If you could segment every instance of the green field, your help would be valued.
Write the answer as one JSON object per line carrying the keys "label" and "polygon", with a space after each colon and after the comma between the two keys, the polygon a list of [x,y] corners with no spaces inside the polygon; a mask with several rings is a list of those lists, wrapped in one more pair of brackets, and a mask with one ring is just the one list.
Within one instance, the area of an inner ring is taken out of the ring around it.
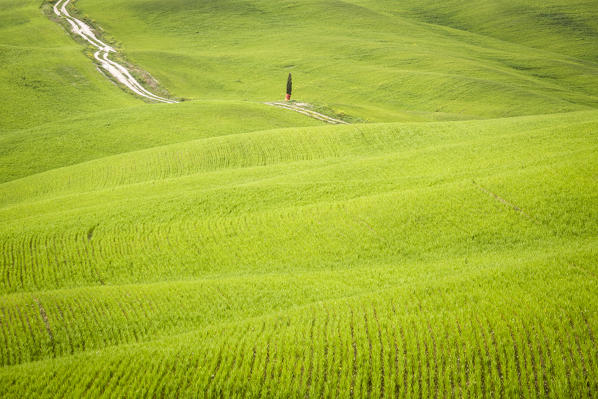
{"label": "green field", "polygon": [[[118,48],[126,61],[150,73],[179,104],[153,104],[134,96],[98,72],[89,49],[51,16],[51,1],[0,0],[0,397],[62,397],[593,398],[598,396],[598,1],[432,0],[216,0],[76,0],[70,12],[94,24],[105,41]],[[294,98],[353,123],[338,127],[263,103],[282,99],[288,72],[293,72]]]}

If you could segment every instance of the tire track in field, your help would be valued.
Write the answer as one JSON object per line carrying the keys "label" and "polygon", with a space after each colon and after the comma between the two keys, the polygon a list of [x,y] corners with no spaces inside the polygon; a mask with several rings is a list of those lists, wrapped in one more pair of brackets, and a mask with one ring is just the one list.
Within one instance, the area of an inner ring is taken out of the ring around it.
{"label": "tire track in field", "polygon": [[514,211],[517,212],[526,218],[534,223],[539,225],[543,225],[543,223],[535,217],[527,213],[516,205],[508,201],[492,191],[484,187],[478,183],[474,179],[473,183],[479,190],[491,196],[501,203],[509,207]]}
{"label": "tire track in field", "polygon": [[109,58],[110,53],[117,53],[115,49],[97,38],[91,27],[82,21],[71,16],[66,8],[71,0],[57,0],[53,7],[54,13],[60,18],[65,20],[70,24],[73,34],[80,37],[98,50],[93,54],[100,67],[120,83],[136,94],[147,99],[158,102],[167,103],[177,103],[177,101],[165,98],[152,93],[141,85],[132,75],[127,68]]}
{"label": "tire track in field", "polygon": [[314,111],[306,104],[301,103],[275,102],[267,102],[264,104],[268,105],[294,111],[299,113],[313,118],[330,124],[348,124],[348,122],[333,118],[324,114]]}

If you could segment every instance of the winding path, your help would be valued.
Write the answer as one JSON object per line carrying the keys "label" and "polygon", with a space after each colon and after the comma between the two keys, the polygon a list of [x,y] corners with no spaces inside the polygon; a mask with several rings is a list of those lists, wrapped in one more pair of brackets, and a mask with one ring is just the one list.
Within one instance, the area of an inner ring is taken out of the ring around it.
{"label": "winding path", "polygon": [[98,61],[99,65],[119,82],[135,93],[140,96],[154,101],[166,103],[177,103],[177,101],[158,96],[145,89],[132,75],[124,66],[114,61],[109,59],[110,53],[116,53],[116,50],[96,37],[91,27],[82,21],[71,16],[66,9],[71,0],[58,0],[53,7],[54,13],[59,17],[64,19],[71,25],[73,33],[79,36],[96,48],[98,49],[94,54],[94,58]]}
{"label": "winding path", "polygon": [[[67,10],[67,7],[71,0],[57,0],[53,7],[54,12],[58,17],[66,20],[70,25],[74,34],[80,37],[98,50],[93,54],[100,67],[106,71],[119,82],[138,95],[153,101],[165,103],[177,103],[177,101],[159,96],[150,92],[145,88],[135,79],[127,68],[109,58],[110,53],[116,53],[116,50],[96,37],[91,27],[84,22],[76,18],[71,16]],[[269,102],[268,105],[286,109],[332,124],[347,124],[347,122],[334,118],[312,110],[309,105],[304,103],[274,102]]]}

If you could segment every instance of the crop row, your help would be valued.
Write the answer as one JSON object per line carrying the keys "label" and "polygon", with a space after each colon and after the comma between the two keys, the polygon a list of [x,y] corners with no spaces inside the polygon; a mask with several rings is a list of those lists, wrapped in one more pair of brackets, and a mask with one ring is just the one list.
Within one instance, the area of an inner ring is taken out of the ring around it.
{"label": "crop row", "polygon": [[540,304],[516,311],[514,304],[500,299],[496,305],[487,303],[472,310],[431,308],[428,296],[414,295],[411,303],[396,302],[388,293],[376,298],[354,299],[323,303],[272,316],[250,319],[244,322],[230,323],[154,342],[105,350],[99,353],[5,368],[0,373],[1,388],[5,396],[22,391],[29,394],[147,396],[184,396],[201,393],[207,396],[257,396],[358,397],[593,397],[598,387],[598,353],[594,336],[597,320],[577,310],[562,315],[549,303],[547,313]]}
{"label": "crop row", "polygon": [[[576,250],[569,252],[546,251],[542,253],[529,253],[527,261],[516,251],[510,255],[503,251],[499,269],[493,256],[466,260],[448,259],[442,262],[422,263],[418,267],[380,264],[370,264],[342,270],[265,274],[193,281],[137,285],[109,286],[9,295],[0,298],[0,365],[10,365],[69,355],[126,343],[141,342],[221,323],[244,319],[320,301],[333,301],[339,298],[367,296],[372,292],[380,292],[387,296],[393,293],[393,300],[409,315],[412,296],[426,297],[425,311],[433,312],[439,310],[474,309],[480,304],[497,302],[497,298],[509,298],[504,308],[521,307],[534,309],[543,314],[553,312],[587,313],[596,301],[591,281],[586,281],[586,269],[591,263],[591,255],[580,256]],[[592,325],[595,314],[589,313],[587,325]],[[537,303],[543,303],[544,308],[537,308]],[[570,261],[579,266],[572,269]]]}
{"label": "crop row", "polygon": [[[0,289],[6,293],[89,285],[181,279],[232,272],[249,271],[313,270],[339,265],[359,264],[365,260],[392,262],[467,253],[474,246],[479,250],[496,250],[555,238],[549,227],[528,218],[481,190],[475,184],[458,182],[410,190],[393,189],[381,183],[380,193],[352,198],[333,182],[312,190],[298,201],[296,196],[301,195],[301,186],[291,189],[272,187],[217,192],[209,194],[184,193],[189,197],[177,199],[179,207],[167,213],[171,199],[162,197],[145,201],[142,206],[135,202],[103,207],[91,213],[84,209],[64,219],[63,213],[39,222],[41,226],[33,226],[0,234]],[[555,203],[556,211],[567,215],[570,227],[578,222],[575,208],[577,202]],[[577,235],[587,235],[593,225],[585,223],[575,230]],[[237,209],[252,201],[255,197],[256,209]],[[530,199],[525,194],[517,205]],[[526,208],[537,218],[543,216]],[[432,240],[428,231],[436,231]],[[242,197],[237,201],[229,198]]]}
{"label": "crop row", "polygon": [[[588,142],[592,139],[595,116],[585,114],[582,118],[593,122],[571,124],[575,116],[564,115],[551,117],[460,123],[449,123],[422,126],[415,124],[360,126],[309,128],[279,130],[210,138],[113,156],[41,173],[0,185],[0,205],[15,204],[24,201],[80,192],[110,188],[117,186],[230,169],[280,164],[289,162],[394,153],[413,153],[419,151],[435,151],[434,158],[443,157],[441,164],[466,169],[476,170],[488,159],[485,155],[489,147],[493,148],[492,159],[503,158],[510,161],[515,156],[524,159],[547,148],[566,137],[575,137]],[[541,141],[529,142],[535,136],[546,138],[545,142]],[[427,162],[409,164],[418,167],[427,166]],[[451,143],[451,151],[443,151],[447,142]],[[552,127],[566,122],[572,125]]]}
{"label": "crop row", "polygon": [[[433,256],[445,257],[448,250],[456,253],[530,245],[544,239],[555,239],[556,244],[571,238],[592,236],[598,219],[597,210],[586,205],[595,199],[593,170],[579,167],[582,160],[592,165],[595,150],[590,133],[594,123],[572,127],[530,131],[491,136],[502,125],[498,122],[477,136],[472,133],[476,124],[472,122],[461,133],[451,124],[439,124],[434,135],[424,134],[420,127],[407,126],[379,129],[328,131],[322,135],[301,131],[276,136],[285,148],[262,147],[263,142],[269,142],[270,133],[225,139],[248,146],[245,151],[231,144],[241,159],[261,156],[260,151],[288,151],[288,157],[315,158],[319,150],[325,156],[336,156],[333,147],[344,148],[340,153],[356,156],[324,164],[308,162],[300,168],[278,166],[276,170],[255,169],[159,181],[17,205],[0,209],[0,290],[1,294],[78,286],[188,278],[223,272],[325,268],[358,263],[365,259],[393,261]],[[148,170],[142,162],[113,170],[115,180],[124,172],[122,183]],[[161,150],[149,157],[157,162],[154,179],[165,177],[158,172],[158,162],[176,162],[176,151],[162,158]],[[437,143],[456,136],[464,139],[448,150]],[[572,151],[561,151],[564,136],[578,144]],[[100,175],[87,176],[92,184],[103,181]],[[520,128],[534,124],[528,119],[519,122]],[[485,156],[487,146],[493,149],[492,157]],[[201,156],[189,149],[189,157]],[[21,183],[35,189],[36,184]],[[62,177],[70,182],[70,173]]]}

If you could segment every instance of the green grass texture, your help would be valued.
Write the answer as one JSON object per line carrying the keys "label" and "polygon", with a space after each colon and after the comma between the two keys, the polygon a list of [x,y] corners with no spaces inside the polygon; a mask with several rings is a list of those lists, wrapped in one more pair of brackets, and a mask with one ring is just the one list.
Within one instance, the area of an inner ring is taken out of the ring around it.
{"label": "green grass texture", "polygon": [[[84,43],[73,38],[51,14],[51,2],[0,0],[0,397],[36,397],[425,398],[595,398],[598,391],[598,31],[596,1],[344,0],[192,0],[76,0],[70,13],[91,23],[127,62],[150,73],[179,104],[152,104],[132,95],[98,72]],[[288,73],[293,73],[293,98],[355,123],[335,126],[263,103],[282,99]]]}

